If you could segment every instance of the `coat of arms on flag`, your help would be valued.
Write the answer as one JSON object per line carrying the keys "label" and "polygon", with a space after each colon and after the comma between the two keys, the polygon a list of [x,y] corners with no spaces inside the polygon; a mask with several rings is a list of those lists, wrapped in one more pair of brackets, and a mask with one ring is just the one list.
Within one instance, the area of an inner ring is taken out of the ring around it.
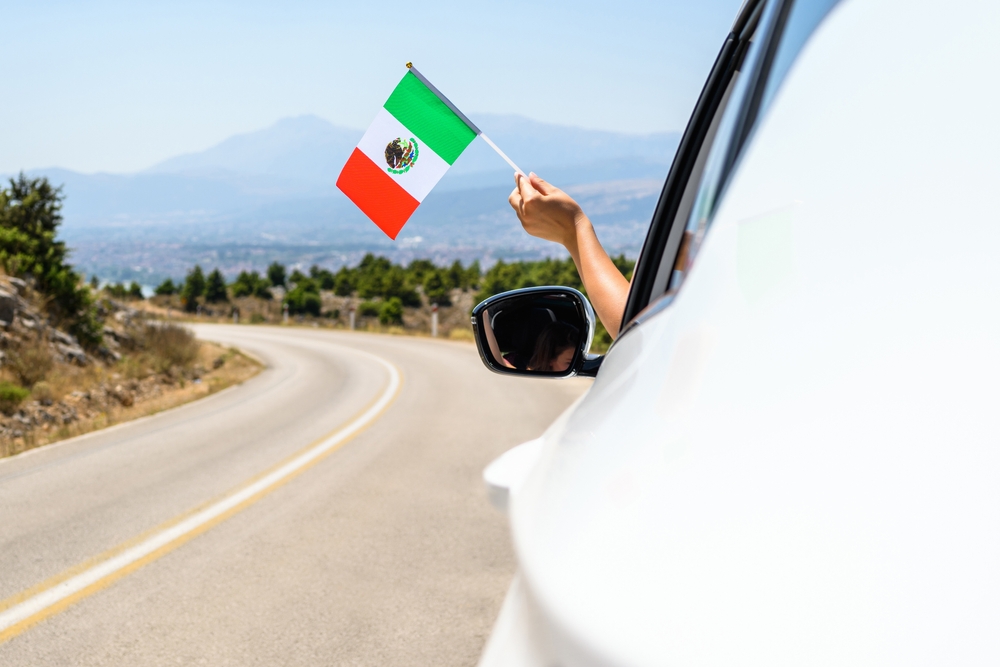
{"label": "coat of arms on flag", "polygon": [[[337,186],[384,232],[393,239],[426,196],[465,149],[478,136],[482,136],[495,150],[499,151],[464,114],[408,63],[406,72],[350,156],[337,181]],[[518,171],[516,167],[500,152],[501,156]]]}

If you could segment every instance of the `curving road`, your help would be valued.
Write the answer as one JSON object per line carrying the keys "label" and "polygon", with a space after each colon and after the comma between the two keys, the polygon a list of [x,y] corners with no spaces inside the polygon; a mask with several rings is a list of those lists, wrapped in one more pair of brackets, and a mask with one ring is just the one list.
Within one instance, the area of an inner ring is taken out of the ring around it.
{"label": "curving road", "polygon": [[538,434],[588,386],[585,380],[543,381],[496,376],[484,370],[473,346],[423,339],[270,327],[198,325],[198,335],[250,351],[267,363],[267,369],[244,385],[171,411],[0,462],[0,665],[472,665],[477,660],[514,570],[505,519],[487,504],[481,480],[482,467],[503,451]]}

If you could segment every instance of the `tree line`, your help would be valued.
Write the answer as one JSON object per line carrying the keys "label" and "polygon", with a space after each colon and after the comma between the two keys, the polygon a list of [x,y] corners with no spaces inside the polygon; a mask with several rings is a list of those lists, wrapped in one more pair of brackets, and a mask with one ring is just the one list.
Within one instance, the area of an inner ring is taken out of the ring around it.
{"label": "tree line", "polygon": [[[243,271],[228,285],[218,267],[206,275],[199,264],[193,267],[182,280],[165,279],[155,290],[156,295],[178,295],[185,309],[194,312],[200,303],[217,304],[244,297],[254,297],[267,300],[274,298],[272,288],[279,287],[284,290],[283,303],[292,314],[320,315],[320,291],[328,291],[340,296],[356,296],[363,299],[399,300],[401,306],[421,306],[420,292],[432,303],[450,306],[452,289],[467,290],[478,286],[482,272],[477,261],[466,267],[458,260],[446,267],[439,267],[428,260],[416,260],[406,265],[394,264],[387,258],[368,253],[356,267],[342,267],[335,272],[317,265],[312,266],[306,274],[295,268],[290,273],[286,266],[275,260],[262,275],[257,271]],[[127,287],[121,285],[111,287],[124,297],[135,298],[134,285]]]}
{"label": "tree line", "polygon": [[[157,295],[177,295],[183,307],[193,312],[202,304],[220,304],[247,297],[273,300],[272,288],[283,288],[283,303],[292,314],[321,315],[321,290],[344,297],[351,296],[364,300],[363,313],[371,314],[376,299],[380,318],[387,312],[391,321],[398,321],[404,307],[418,307],[424,302],[450,306],[453,290],[474,291],[476,302],[506,290],[542,285],[567,285],[584,291],[574,264],[570,258],[512,262],[498,261],[484,272],[477,260],[467,266],[457,260],[446,266],[438,266],[428,259],[418,259],[403,265],[369,252],[356,267],[343,267],[334,271],[315,265],[305,273],[274,261],[263,274],[256,271],[243,271],[230,283],[217,267],[207,274],[196,264],[182,280],[166,279],[154,289]],[[29,280],[33,288],[45,297],[45,307],[53,322],[77,336],[83,345],[96,346],[101,342],[102,323],[97,306],[100,282],[93,276],[89,286],[68,262],[69,249],[57,237],[63,199],[61,189],[53,186],[44,178],[29,179],[22,173],[0,189],[0,266],[8,275]],[[142,299],[144,295],[139,283],[105,285],[105,295],[122,299]],[[630,276],[634,262],[621,255],[613,260],[626,277]]]}
{"label": "tree line", "polygon": [[[233,281],[227,284],[221,271],[217,267],[206,276],[200,265],[194,266],[183,280],[166,279],[154,290],[157,295],[178,295],[184,308],[192,312],[201,304],[221,304],[237,298],[252,297],[268,300],[273,298],[272,287],[281,287],[284,291],[283,303],[291,314],[321,315],[321,291],[329,291],[339,296],[398,303],[399,307],[418,307],[422,304],[421,291],[429,303],[445,306],[451,305],[452,290],[476,290],[475,301],[509,290],[542,285],[565,285],[585,291],[573,261],[569,258],[511,262],[499,261],[483,272],[477,260],[466,266],[457,260],[448,266],[438,266],[428,259],[416,259],[405,265],[393,263],[389,258],[368,253],[356,267],[342,267],[335,272],[317,265],[312,266],[306,274],[295,268],[290,274],[286,266],[275,260],[262,275],[257,271],[241,271]],[[141,287],[133,282],[129,287],[119,284],[109,288],[113,295],[122,298],[141,298]],[[612,260],[626,277],[630,276],[635,262],[620,255]]]}

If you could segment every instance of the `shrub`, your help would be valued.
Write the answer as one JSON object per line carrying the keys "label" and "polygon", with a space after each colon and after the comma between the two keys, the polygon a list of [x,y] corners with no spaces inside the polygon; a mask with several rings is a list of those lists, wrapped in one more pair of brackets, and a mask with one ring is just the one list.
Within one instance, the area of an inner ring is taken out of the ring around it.
{"label": "shrub", "polygon": [[170,278],[167,278],[155,288],[155,295],[168,296],[178,293],[178,288]]}
{"label": "shrub", "polygon": [[0,411],[8,415],[12,414],[18,407],[30,394],[28,390],[14,384],[7,382],[0,382]]}
{"label": "shrub", "polygon": [[242,271],[231,285],[232,297],[237,298],[252,296],[264,299],[271,299],[272,296],[269,289],[270,283],[266,278],[262,278],[257,271],[250,272]]}
{"label": "shrub", "polygon": [[383,303],[379,311],[379,321],[381,325],[402,324],[403,304],[401,300],[397,297],[392,297]]}
{"label": "shrub", "polygon": [[144,300],[144,295],[143,295],[141,286],[136,282],[132,281],[129,287],[127,296],[132,299],[139,300]]}
{"label": "shrub", "polygon": [[51,405],[54,399],[54,393],[51,386],[46,381],[40,381],[33,386],[30,393],[35,399],[40,401],[44,405]]}
{"label": "shrub", "polygon": [[148,369],[144,363],[150,359],[143,355],[127,355],[122,357],[118,365],[119,368],[126,378],[131,379],[141,379],[149,375]]}
{"label": "shrub", "polygon": [[492,266],[479,280],[480,290],[474,300],[480,301],[490,296],[509,290],[541,285],[562,285],[582,290],[582,284],[572,259],[568,258],[562,260],[549,258],[540,261],[507,263],[501,260]]}
{"label": "shrub", "polygon": [[410,281],[414,284],[422,284],[428,274],[436,271],[437,267],[430,260],[424,259],[414,259],[406,268],[406,273]]}
{"label": "shrub", "polygon": [[334,289],[335,283],[335,277],[333,273],[326,269],[322,268],[317,265],[313,265],[310,269],[310,278],[317,283],[322,290],[330,290]]}
{"label": "shrub", "polygon": [[266,318],[261,314],[256,312],[251,314],[250,321],[251,324],[260,324],[266,322]]}
{"label": "shrub", "polygon": [[286,295],[285,300],[290,314],[307,314],[319,317],[321,308],[321,299],[314,283],[309,278],[302,278],[296,286]]}
{"label": "shrub", "polygon": [[358,309],[358,314],[363,317],[375,317],[380,315],[380,306],[378,303],[370,301],[360,302]]}
{"label": "shrub", "polygon": [[435,269],[426,273],[423,284],[424,293],[430,303],[435,303],[439,305],[446,306],[451,305],[449,293],[450,287],[446,281],[447,275],[445,272]]}
{"label": "shrub", "polygon": [[22,384],[27,387],[31,387],[45,378],[51,370],[54,362],[49,348],[41,339],[31,341],[25,341],[16,347],[8,351],[9,361],[7,365]]}
{"label": "shrub", "polygon": [[368,252],[355,270],[355,286],[361,298],[368,299],[378,296],[383,296],[383,279],[393,266],[390,260],[384,257],[377,257]]}
{"label": "shrub", "polygon": [[286,270],[284,266],[275,260],[267,269],[267,277],[271,284],[275,286],[286,286]]}
{"label": "shrub", "polygon": [[397,266],[393,266],[383,277],[382,281],[381,296],[385,299],[398,298],[404,306],[420,306],[421,302],[417,292],[409,285],[404,270]]}
{"label": "shrub", "polygon": [[171,324],[146,324],[142,330],[140,344],[142,348],[149,356],[151,365],[156,372],[161,373],[167,372],[173,368],[187,368],[196,360],[200,345],[191,331],[183,327]]}
{"label": "shrub", "polygon": [[349,296],[355,291],[355,283],[353,273],[346,267],[342,267],[337,273],[334,278],[333,292],[338,296]]}

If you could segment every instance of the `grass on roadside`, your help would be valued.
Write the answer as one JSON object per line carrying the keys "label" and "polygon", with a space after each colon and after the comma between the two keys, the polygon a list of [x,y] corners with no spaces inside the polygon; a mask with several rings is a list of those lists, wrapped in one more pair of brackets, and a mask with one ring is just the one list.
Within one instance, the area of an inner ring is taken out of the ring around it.
{"label": "grass on roadside", "polygon": [[[0,382],[0,410],[7,394],[11,392],[12,412],[29,396],[39,401],[64,401],[81,412],[79,419],[68,424],[47,423],[26,431],[21,437],[0,439],[0,458],[68,438],[99,430],[116,424],[155,414],[207,396],[243,382],[257,374],[263,368],[260,363],[235,349],[196,340],[187,330],[171,327],[189,334],[189,339],[171,332],[164,336],[148,331],[149,336],[142,351],[122,358],[121,362],[109,368],[94,365],[82,368],[69,365],[57,365],[44,381],[37,383],[31,392],[10,382]],[[205,371],[182,374],[174,380],[167,373],[160,394],[129,404],[111,404],[88,414],[83,395],[93,388],[115,384],[126,380],[149,376],[151,370],[161,364],[167,355],[191,368]]]}

